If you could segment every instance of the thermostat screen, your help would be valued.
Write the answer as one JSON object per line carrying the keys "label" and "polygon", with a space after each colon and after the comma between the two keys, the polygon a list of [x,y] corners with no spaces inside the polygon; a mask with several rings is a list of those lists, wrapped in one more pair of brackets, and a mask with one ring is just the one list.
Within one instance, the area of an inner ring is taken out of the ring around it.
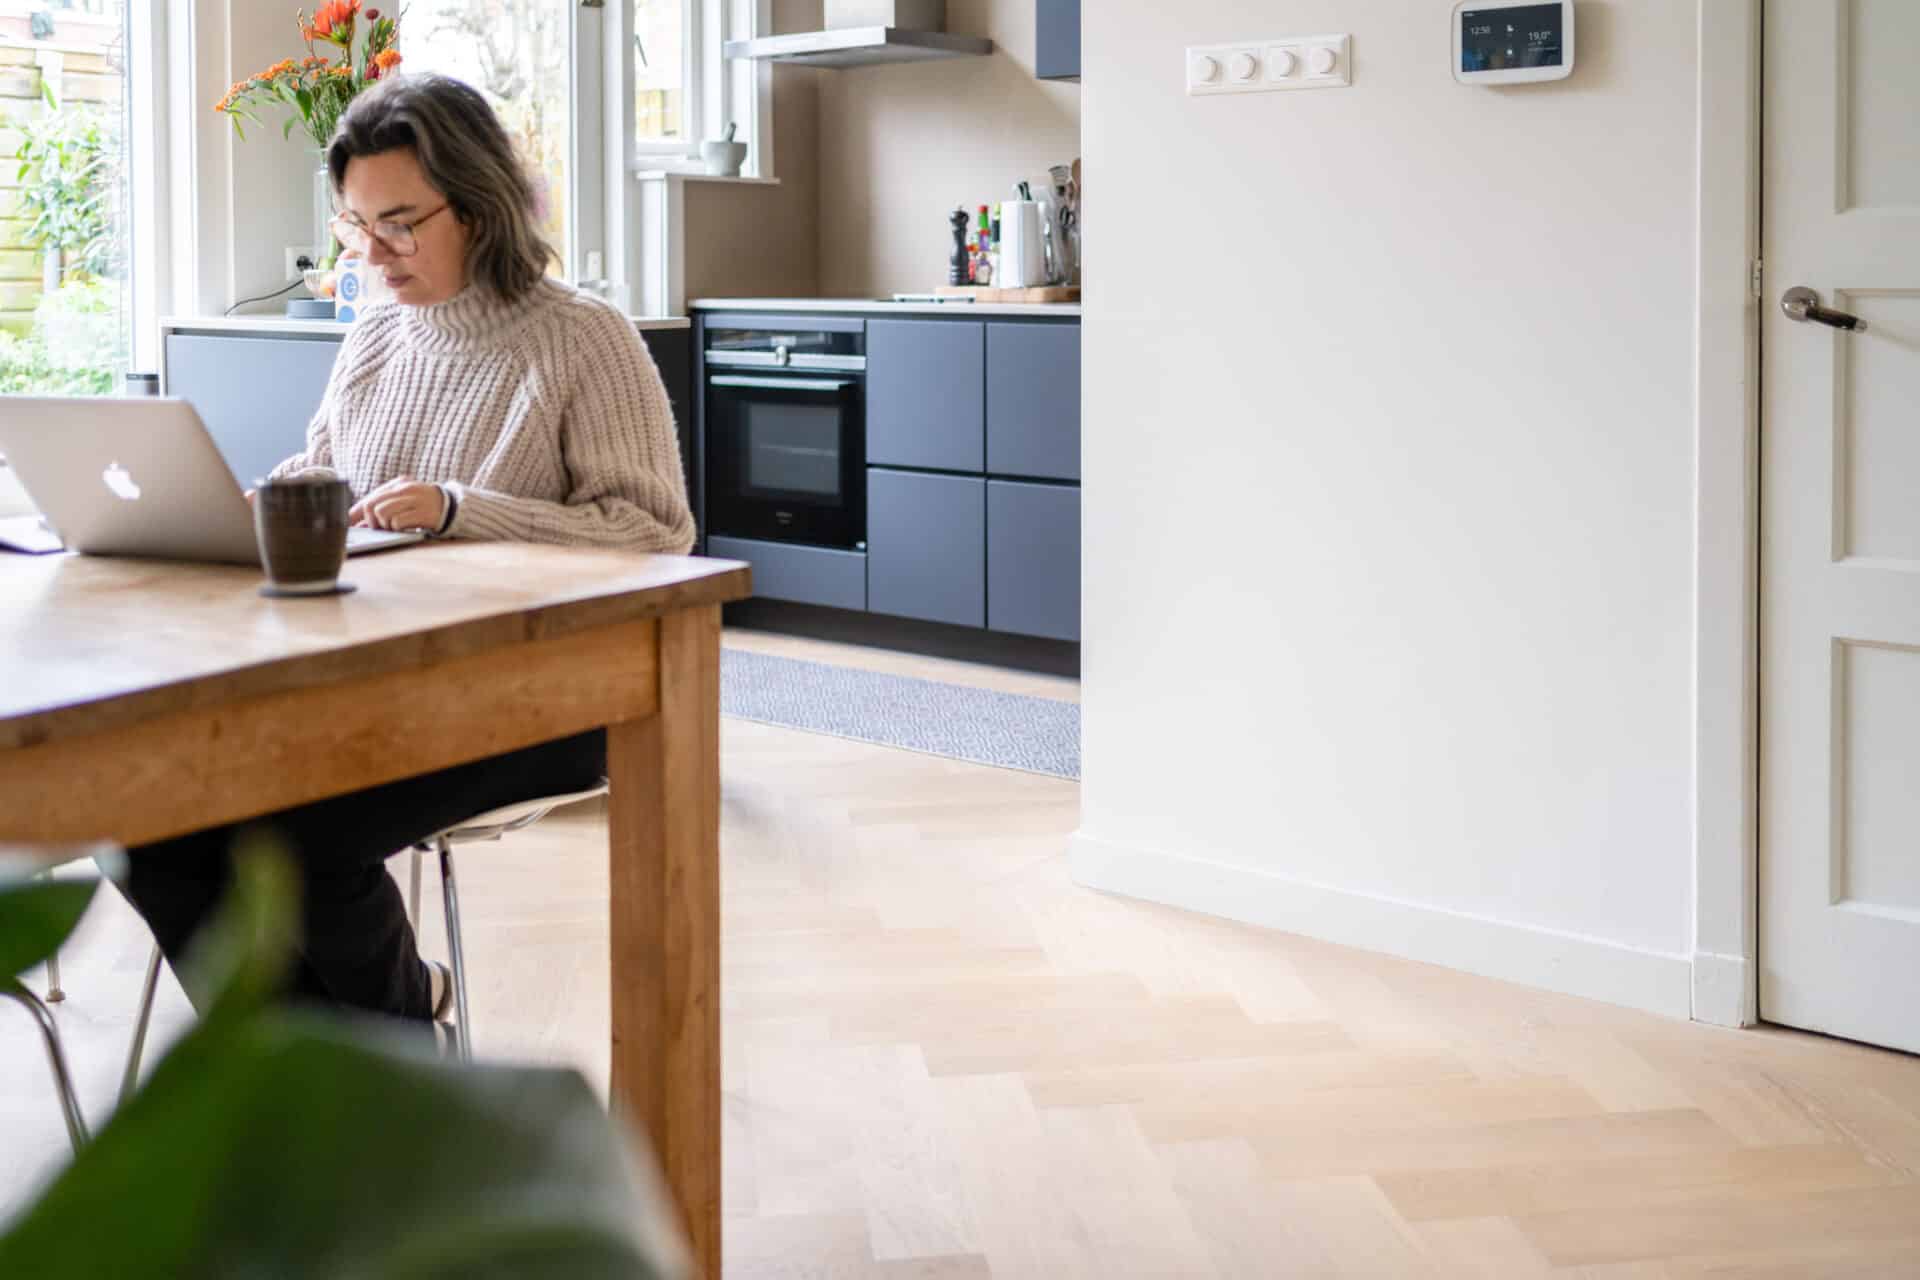
{"label": "thermostat screen", "polygon": [[1462,72],[1562,66],[1563,60],[1562,6],[1556,2],[1524,6],[1460,11]]}

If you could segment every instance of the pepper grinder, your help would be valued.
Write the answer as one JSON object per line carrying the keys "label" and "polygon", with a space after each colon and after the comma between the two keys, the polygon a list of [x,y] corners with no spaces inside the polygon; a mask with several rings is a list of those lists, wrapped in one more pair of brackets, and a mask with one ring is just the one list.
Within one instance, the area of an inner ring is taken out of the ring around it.
{"label": "pepper grinder", "polygon": [[949,217],[955,247],[950,262],[949,285],[964,286],[969,284],[969,266],[970,256],[966,245],[971,219],[965,208],[956,208]]}

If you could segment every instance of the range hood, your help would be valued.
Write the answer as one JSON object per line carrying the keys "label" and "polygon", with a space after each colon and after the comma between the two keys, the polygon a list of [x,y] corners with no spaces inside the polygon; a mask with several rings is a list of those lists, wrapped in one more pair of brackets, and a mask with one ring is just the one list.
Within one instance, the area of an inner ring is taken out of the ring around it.
{"label": "range hood", "polygon": [[945,34],[945,0],[827,0],[823,7],[826,30],[727,42],[723,51],[728,58],[763,59],[799,65],[836,68],[991,54],[994,46],[988,38]]}
{"label": "range hood", "polygon": [[723,49],[727,58],[766,59],[781,63],[840,69],[884,63],[927,60],[991,54],[994,46],[989,38],[889,27],[871,27],[794,34],[726,42]]}

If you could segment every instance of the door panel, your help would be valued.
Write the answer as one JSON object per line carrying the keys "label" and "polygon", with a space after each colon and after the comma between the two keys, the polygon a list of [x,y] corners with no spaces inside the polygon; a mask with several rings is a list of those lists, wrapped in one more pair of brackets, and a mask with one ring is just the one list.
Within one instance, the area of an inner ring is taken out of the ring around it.
{"label": "door panel", "polygon": [[985,327],[979,322],[877,320],[868,322],[867,459],[871,464],[979,473],[984,470],[985,398]]}
{"label": "door panel", "polygon": [[1079,481],[1082,427],[1080,325],[1019,323],[988,324],[987,359],[987,471],[997,475]]}
{"label": "door panel", "polygon": [[868,569],[868,608],[873,612],[973,627],[985,626],[985,480],[977,478],[870,470],[868,480],[869,526]]}
{"label": "door panel", "polygon": [[988,627],[993,630],[1072,641],[1080,640],[1081,589],[1080,490],[1075,486],[1031,484],[990,480],[988,484]]}
{"label": "door panel", "polygon": [[[1920,1050],[1920,410],[1920,75],[1920,7],[1909,0],[1774,0],[1766,5],[1762,345],[1760,1012],[1766,1019],[1909,1050]],[[1859,315],[1868,328],[1851,332],[1787,317],[1779,297],[1791,285],[1812,288],[1826,306]]]}

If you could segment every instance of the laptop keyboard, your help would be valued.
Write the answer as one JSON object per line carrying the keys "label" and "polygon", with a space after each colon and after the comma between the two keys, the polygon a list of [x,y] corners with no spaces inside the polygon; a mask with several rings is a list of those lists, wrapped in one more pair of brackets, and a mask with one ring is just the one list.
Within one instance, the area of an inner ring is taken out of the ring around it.
{"label": "laptop keyboard", "polygon": [[410,543],[421,540],[421,535],[415,532],[382,530],[361,526],[353,526],[348,529],[347,548],[350,552],[360,550],[369,550],[383,546]]}

